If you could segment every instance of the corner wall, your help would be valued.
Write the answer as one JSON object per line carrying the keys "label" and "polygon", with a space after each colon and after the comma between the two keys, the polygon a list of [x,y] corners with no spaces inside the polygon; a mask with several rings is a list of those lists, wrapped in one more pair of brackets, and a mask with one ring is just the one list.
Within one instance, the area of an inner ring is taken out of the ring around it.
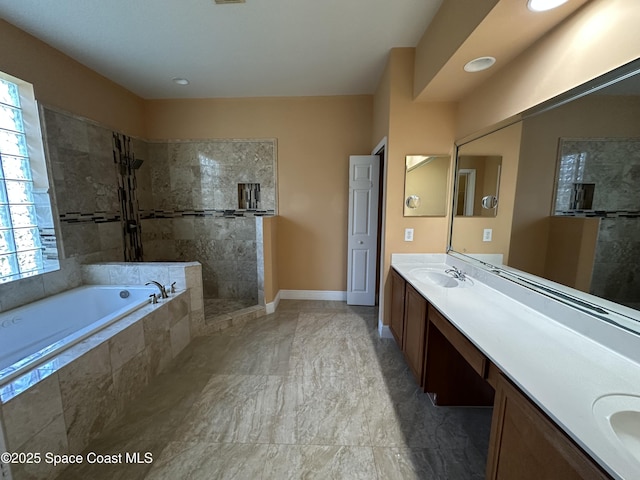
{"label": "corner wall", "polygon": [[[386,162],[387,174],[385,184],[386,202],[383,206],[385,214],[385,228],[383,234],[384,255],[381,266],[383,274],[383,291],[379,301],[383,306],[384,324],[389,324],[391,285],[389,273],[392,253],[444,253],[446,249],[449,222],[448,217],[403,217],[404,192],[405,156],[413,154],[440,154],[453,155],[455,116],[455,103],[418,103],[413,100],[413,84],[415,48],[399,48],[391,50],[386,71],[376,93],[376,117],[374,121],[377,134],[381,134],[386,121],[382,117],[386,112],[387,101],[389,105]],[[404,242],[404,228],[414,228],[414,242]],[[382,138],[374,138],[372,149]],[[448,183],[451,184],[452,170],[450,166]],[[448,204],[447,215],[451,208]],[[447,198],[452,194],[448,191]]]}

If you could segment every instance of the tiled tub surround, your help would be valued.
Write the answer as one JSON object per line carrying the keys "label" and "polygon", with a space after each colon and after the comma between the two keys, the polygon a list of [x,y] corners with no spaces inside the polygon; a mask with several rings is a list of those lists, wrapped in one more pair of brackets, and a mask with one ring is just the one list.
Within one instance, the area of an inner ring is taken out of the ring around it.
{"label": "tiled tub surround", "polygon": [[187,290],[189,295],[190,330],[193,337],[203,334],[204,330],[204,310],[202,280],[202,265],[198,262],[112,262],[81,266],[82,278],[83,283],[89,285],[107,285],[112,284],[143,285],[150,281],[156,281],[164,285],[172,285],[175,281],[175,287],[178,291]]}
{"label": "tiled tub surround", "polygon": [[[148,304],[70,348],[36,368],[0,387],[0,417],[8,450],[16,452],[37,452],[78,453],[125,409],[126,405],[189,344],[191,340],[204,326],[200,277],[200,265],[195,263],[188,264],[120,264],[90,265],[83,267],[83,277],[90,283],[132,283],[139,286],[141,276],[169,284],[175,281],[178,292],[154,305]],[[14,480],[54,478],[61,471],[44,462],[39,464],[10,466]]]}
{"label": "tiled tub surround", "polygon": [[134,286],[110,286],[83,286],[25,306],[0,314],[0,385],[4,384],[75,344],[148,303],[150,296],[157,288]]}
{"label": "tiled tub surround", "polygon": [[[393,254],[392,265],[495,365],[600,465],[616,479],[640,478],[640,462],[625,454],[622,447],[606,437],[599,427],[592,412],[594,402],[602,396],[614,393],[640,396],[640,337],[610,323],[598,319],[449,255],[425,255]],[[453,265],[467,272],[470,278],[462,287],[446,288],[418,280],[410,271],[421,267],[432,268],[443,271]],[[594,297],[566,288],[566,292],[594,303]],[[618,306],[617,310],[624,309],[626,314],[640,322],[638,312]]]}

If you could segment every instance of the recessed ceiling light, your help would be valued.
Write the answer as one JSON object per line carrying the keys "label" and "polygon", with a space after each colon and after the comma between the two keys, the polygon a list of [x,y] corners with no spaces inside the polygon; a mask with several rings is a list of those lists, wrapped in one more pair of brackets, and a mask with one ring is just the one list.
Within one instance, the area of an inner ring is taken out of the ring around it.
{"label": "recessed ceiling light", "polygon": [[530,11],[539,12],[553,9],[567,2],[569,0],[528,0],[527,7]]}
{"label": "recessed ceiling light", "polygon": [[179,85],[187,85],[190,83],[187,79],[178,77],[176,77],[172,79],[173,82]]}
{"label": "recessed ceiling light", "polygon": [[496,60],[494,57],[487,56],[483,57],[480,57],[470,61],[463,67],[466,72],[477,72],[485,70],[489,68],[495,64]]}

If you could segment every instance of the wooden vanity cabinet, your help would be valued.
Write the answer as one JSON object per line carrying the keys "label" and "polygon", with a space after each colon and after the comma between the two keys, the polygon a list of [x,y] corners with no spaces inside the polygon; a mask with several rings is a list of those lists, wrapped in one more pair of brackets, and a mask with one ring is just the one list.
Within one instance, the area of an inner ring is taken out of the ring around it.
{"label": "wooden vanity cabinet", "polygon": [[427,302],[417,290],[408,283],[405,290],[404,325],[403,352],[408,365],[413,373],[418,384],[423,386],[426,335],[427,325]]}
{"label": "wooden vanity cabinet", "polygon": [[492,424],[486,476],[487,480],[598,480],[611,478],[560,429],[523,394],[500,373],[496,380],[496,393]]}
{"label": "wooden vanity cabinet", "polygon": [[611,480],[610,476],[603,470],[543,412],[503,375],[497,366],[491,363],[475,345],[450,322],[395,270],[391,269],[392,292],[390,329],[402,351],[407,363],[423,390],[431,395],[437,405],[478,406],[485,405],[494,407],[486,475],[487,480]]}
{"label": "wooden vanity cabinet", "polygon": [[391,281],[392,285],[391,300],[391,315],[389,328],[397,343],[402,351],[404,348],[403,340],[404,336],[404,316],[405,294],[406,282],[402,276],[393,269],[391,269]]}

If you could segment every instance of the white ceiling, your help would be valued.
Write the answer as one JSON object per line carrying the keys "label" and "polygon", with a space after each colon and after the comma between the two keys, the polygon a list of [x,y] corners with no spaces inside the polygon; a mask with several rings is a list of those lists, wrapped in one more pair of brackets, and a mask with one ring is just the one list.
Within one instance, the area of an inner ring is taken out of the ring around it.
{"label": "white ceiling", "polygon": [[[391,47],[415,47],[443,0],[247,0],[245,4],[218,5],[212,0],[0,0],[1,17],[131,91],[144,98],[184,98],[369,94],[374,93]],[[190,85],[182,88],[171,81],[175,76],[190,79]]]}

